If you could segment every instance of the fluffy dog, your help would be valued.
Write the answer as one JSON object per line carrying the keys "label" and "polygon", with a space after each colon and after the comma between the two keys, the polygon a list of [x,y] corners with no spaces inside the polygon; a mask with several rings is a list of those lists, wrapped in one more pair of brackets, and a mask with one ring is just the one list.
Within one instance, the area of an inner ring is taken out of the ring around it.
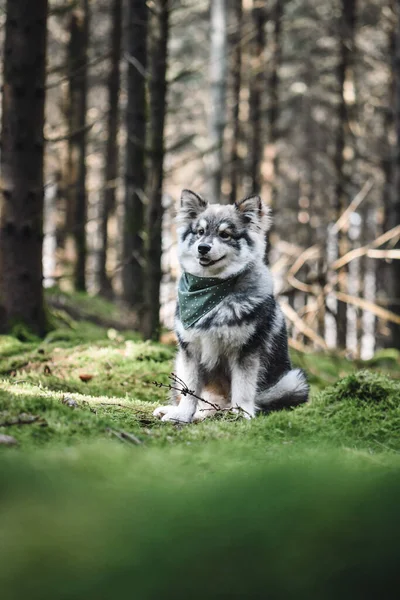
{"label": "fluffy dog", "polygon": [[[304,371],[292,368],[288,352],[287,333],[283,314],[273,295],[273,284],[270,272],[264,261],[266,233],[270,227],[271,221],[268,209],[257,195],[247,197],[233,205],[210,204],[192,191],[184,190],[181,197],[181,207],[177,218],[179,242],[178,253],[183,273],[179,285],[176,318],[176,333],[179,345],[175,369],[178,376],[194,394],[223,407],[230,407],[241,412],[245,418],[252,418],[258,411],[267,412],[276,409],[294,406],[307,401],[309,388]],[[179,402],[178,394],[173,392],[171,405],[158,407],[153,413],[164,421],[192,422],[209,414],[209,406],[188,395],[182,397]]]}

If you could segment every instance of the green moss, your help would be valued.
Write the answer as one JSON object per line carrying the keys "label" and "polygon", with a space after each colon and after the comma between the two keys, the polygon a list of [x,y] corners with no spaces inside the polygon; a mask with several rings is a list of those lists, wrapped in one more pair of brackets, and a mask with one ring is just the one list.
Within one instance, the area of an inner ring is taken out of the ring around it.
{"label": "green moss", "polygon": [[398,581],[398,510],[400,487],[397,469],[353,456],[351,464],[334,454],[296,458],[285,455],[274,461],[254,461],[243,468],[240,451],[229,441],[210,457],[192,447],[144,451],[140,447],[122,448],[106,445],[48,454],[36,453],[29,458],[13,453],[0,460],[0,507],[2,514],[0,557],[0,584],[4,600],[29,597],[33,600],[73,599],[146,598],[271,598],[325,600],[391,597]]}
{"label": "green moss", "polygon": [[[400,382],[386,373],[398,374],[397,353],[387,353],[368,363],[355,363],[333,355],[293,353],[294,362],[308,371],[312,385],[312,401],[300,407],[247,421],[228,415],[181,427],[154,419],[154,406],[167,401],[168,392],[151,384],[155,380],[167,383],[175,348],[141,341],[133,334],[116,332],[87,321],[65,321],[43,341],[22,342],[12,337],[0,337],[0,432],[17,438],[18,447],[0,447],[0,589],[5,600],[63,598],[107,599],[133,595],[138,598],[262,597],[324,599],[385,596],[399,568],[395,543],[400,486]],[[140,444],[130,443],[117,435],[122,431],[135,436]]]}

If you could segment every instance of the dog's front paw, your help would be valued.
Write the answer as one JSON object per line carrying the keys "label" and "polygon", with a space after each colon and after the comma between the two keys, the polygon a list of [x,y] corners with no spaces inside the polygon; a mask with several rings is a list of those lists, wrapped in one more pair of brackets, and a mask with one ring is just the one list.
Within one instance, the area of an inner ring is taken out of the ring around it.
{"label": "dog's front paw", "polygon": [[153,411],[152,415],[160,419],[167,413],[170,408],[174,408],[171,406],[167,405],[163,405],[158,407]]}
{"label": "dog's front paw", "polygon": [[181,410],[178,406],[172,406],[163,408],[169,408],[166,412],[165,410],[161,420],[165,422],[184,423],[188,423],[192,422],[193,415]]}
{"label": "dog's front paw", "polygon": [[248,420],[252,419],[255,415],[254,416],[254,411],[250,411],[247,407],[247,409],[237,406],[233,408],[232,407],[232,412]]}

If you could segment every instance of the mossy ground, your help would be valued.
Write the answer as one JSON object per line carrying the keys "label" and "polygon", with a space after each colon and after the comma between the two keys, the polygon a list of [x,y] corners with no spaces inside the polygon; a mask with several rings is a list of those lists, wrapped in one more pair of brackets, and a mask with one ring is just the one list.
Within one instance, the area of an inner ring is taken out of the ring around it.
{"label": "mossy ground", "polygon": [[130,593],[135,598],[265,597],[330,598],[380,597],[394,576],[395,534],[398,527],[397,508],[400,497],[400,360],[397,352],[388,350],[367,363],[357,363],[332,355],[293,355],[294,361],[308,371],[312,385],[312,401],[304,406],[247,421],[226,416],[183,427],[161,423],[151,415],[156,405],[167,400],[167,392],[153,385],[154,379],[167,384],[174,353],[173,346],[141,342],[135,334],[95,324],[114,310],[103,301],[97,306],[84,297],[66,299],[97,318],[77,323],[61,311],[56,314],[57,328],[43,341],[20,341],[12,337],[0,337],[0,432],[14,437],[19,445],[0,448],[0,587],[3,598],[116,598]]}

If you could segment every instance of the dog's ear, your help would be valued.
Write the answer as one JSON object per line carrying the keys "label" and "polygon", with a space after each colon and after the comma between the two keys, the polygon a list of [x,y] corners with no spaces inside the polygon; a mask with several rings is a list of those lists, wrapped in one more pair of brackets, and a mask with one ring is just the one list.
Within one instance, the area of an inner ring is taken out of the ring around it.
{"label": "dog's ear", "polygon": [[181,195],[181,205],[177,217],[178,221],[184,223],[189,222],[195,219],[201,213],[207,208],[208,204],[201,196],[197,194],[190,190],[184,189]]}
{"label": "dog's ear", "polygon": [[267,231],[270,229],[272,220],[270,213],[271,213],[270,208],[266,206],[258,195],[253,194],[234,204],[235,207],[242,217],[245,223],[258,229],[262,229],[263,231]]}

